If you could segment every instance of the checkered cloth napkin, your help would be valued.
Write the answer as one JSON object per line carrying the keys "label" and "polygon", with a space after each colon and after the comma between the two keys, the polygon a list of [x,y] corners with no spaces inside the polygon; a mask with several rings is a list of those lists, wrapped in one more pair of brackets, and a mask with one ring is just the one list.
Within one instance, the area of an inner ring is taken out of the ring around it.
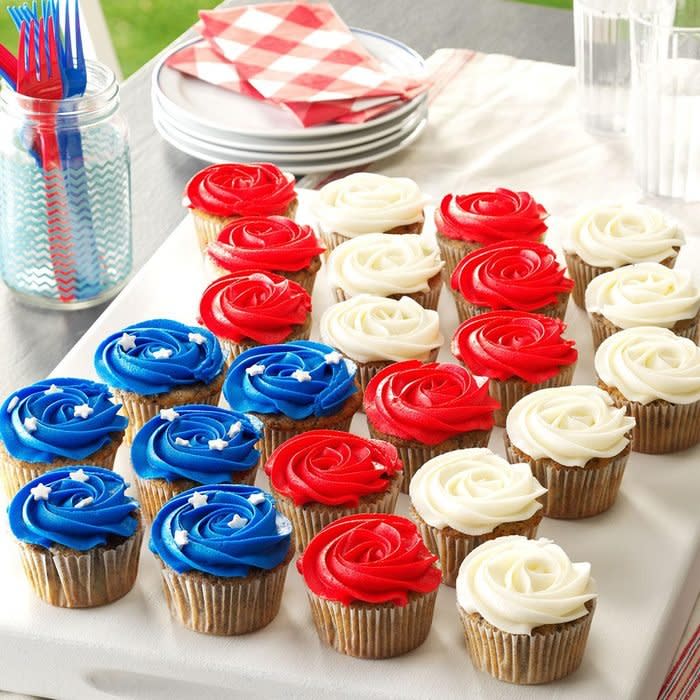
{"label": "checkered cloth napkin", "polygon": [[201,22],[195,27],[204,39],[175,53],[167,62],[170,67],[218,86],[255,98],[275,103],[292,111],[304,126],[333,121],[360,123],[394,108],[429,88],[427,79],[390,74],[358,41],[329,4],[279,3],[200,12]]}

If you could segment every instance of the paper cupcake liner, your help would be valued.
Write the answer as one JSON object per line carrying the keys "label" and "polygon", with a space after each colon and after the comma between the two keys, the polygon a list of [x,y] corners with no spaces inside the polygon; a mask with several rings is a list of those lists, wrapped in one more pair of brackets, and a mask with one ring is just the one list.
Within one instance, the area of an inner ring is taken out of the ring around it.
{"label": "paper cupcake liner", "polygon": [[246,634],[265,627],[276,617],[280,608],[290,556],[285,561],[269,571],[257,570],[244,577],[222,578],[194,572],[179,573],[167,567],[161,569],[163,591],[172,617],[186,628],[204,634],[226,636]]}
{"label": "paper cupcake liner", "polygon": [[[493,311],[492,307],[478,306],[469,302],[456,290],[452,290],[453,296],[454,297],[460,323],[470,318]],[[560,293],[556,304],[551,304],[538,309],[531,310],[531,312],[563,320],[565,316],[569,298],[569,293]]]}
{"label": "paper cupcake liner", "polygon": [[444,279],[449,288],[452,275],[454,271],[463,257],[482,246],[476,242],[457,240],[448,238],[442,235],[438,232],[436,235],[437,242],[445,265],[443,272]]}
{"label": "paper cupcake liner", "polygon": [[[320,233],[322,241],[326,248],[326,256],[339,245],[358,236],[346,236],[337,232],[328,232],[321,230]],[[399,235],[404,234],[419,234],[423,231],[424,218],[420,219],[422,220],[409,224],[395,227],[389,230],[383,232],[384,233]],[[375,233],[383,233],[380,230]]]}
{"label": "paper cupcake liner", "polygon": [[[403,296],[407,296],[415,301],[425,309],[433,310],[437,310],[438,304],[442,289],[442,279],[440,276],[437,281],[430,281],[430,289],[425,292],[418,292],[403,294],[390,295],[390,298],[398,299]],[[335,298],[338,303],[349,300],[353,295],[347,293],[341,288],[334,287],[333,292]]]}
{"label": "paper cupcake liner", "polygon": [[315,626],[321,641],[343,654],[366,659],[379,659],[393,657],[409,652],[422,644],[428,636],[431,627],[437,590],[424,594],[414,594],[405,607],[389,604],[376,604],[353,603],[348,605],[326,599],[307,590],[308,597]]}
{"label": "paper cupcake liner", "polygon": [[[590,313],[589,317],[591,328],[594,350],[597,350],[600,345],[605,339],[622,330],[603,315],[598,313]],[[698,321],[700,314],[697,314],[692,320],[678,323],[670,329],[678,336],[688,338],[695,342],[697,337],[698,329]],[[680,325],[681,327],[675,327]]]}
{"label": "paper cupcake liner", "polygon": [[466,645],[473,664],[478,670],[485,671],[498,680],[520,685],[547,683],[571,674],[580,666],[584,654],[595,607],[595,600],[587,602],[588,614],[571,622],[535,629],[532,635],[508,633],[497,628],[475,613],[469,615],[458,605],[459,614],[463,623]]}
{"label": "paper cupcake liner", "polygon": [[69,608],[85,608],[101,606],[115,601],[127,594],[133,587],[137,575],[143,528],[139,522],[139,527],[133,535],[117,546],[102,546],[83,552],[61,548],[49,549],[18,541],[25,574],[32,587],[40,598],[53,606]]}

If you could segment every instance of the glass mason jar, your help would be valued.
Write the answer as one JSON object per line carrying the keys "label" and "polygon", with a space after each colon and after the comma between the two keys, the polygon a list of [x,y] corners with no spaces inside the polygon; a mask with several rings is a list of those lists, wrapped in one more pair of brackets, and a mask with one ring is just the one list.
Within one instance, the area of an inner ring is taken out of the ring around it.
{"label": "glass mason jar", "polygon": [[127,126],[119,111],[119,89],[114,73],[97,62],[88,62],[87,88],[84,96],[57,100],[34,99],[15,93],[5,85],[0,93],[0,273],[7,286],[24,301],[48,308],[77,309],[99,304],[117,293],[126,281],[132,266],[130,166]]}

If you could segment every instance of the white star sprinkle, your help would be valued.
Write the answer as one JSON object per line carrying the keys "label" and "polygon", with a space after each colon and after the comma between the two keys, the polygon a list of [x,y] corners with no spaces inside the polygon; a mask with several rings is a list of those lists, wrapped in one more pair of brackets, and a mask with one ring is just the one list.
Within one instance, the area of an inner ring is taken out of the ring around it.
{"label": "white star sprinkle", "polygon": [[92,504],[94,502],[94,498],[91,496],[89,496],[82,499],[77,503],[73,506],[77,509],[81,509],[85,506]]}
{"label": "white star sprinkle", "polygon": [[296,369],[290,376],[295,379],[299,382],[304,382],[311,381],[311,375],[309,372],[302,369]]}
{"label": "white star sprinkle", "polygon": [[152,353],[153,358],[158,359],[169,359],[173,353],[173,349],[164,348],[160,348]]}
{"label": "white star sprinkle", "polygon": [[240,433],[242,429],[242,425],[240,421],[237,421],[230,426],[227,432],[227,436],[230,438],[233,438]]}
{"label": "white star sprinkle", "polygon": [[77,470],[69,473],[70,479],[76,481],[81,482],[85,482],[89,480],[89,477],[81,467]]}
{"label": "white star sprinkle", "polygon": [[33,497],[35,501],[42,500],[47,501],[49,496],[52,491],[52,488],[42,483],[40,483],[31,489],[30,493]]}
{"label": "white star sprinkle", "polygon": [[190,332],[188,335],[188,340],[197,344],[200,345],[204,344],[206,342],[206,338],[202,334],[198,333],[194,333]]}
{"label": "white star sprinkle", "polygon": [[286,517],[280,514],[276,515],[275,523],[277,531],[277,534],[282,536],[286,535],[291,534],[292,530],[292,525],[290,520]]}
{"label": "white star sprinkle", "polygon": [[233,518],[227,523],[230,528],[235,529],[239,529],[243,527],[248,523],[248,519],[242,517],[238,514],[234,514]]}
{"label": "white star sprinkle", "polygon": [[19,397],[15,395],[12,398],[8,404],[7,409],[6,409],[8,413],[12,411],[16,407],[19,402]]}
{"label": "white star sprinkle", "polygon": [[49,388],[44,391],[45,396],[46,395],[50,395],[58,393],[63,393],[63,389],[54,384],[51,384]]}
{"label": "white star sprinkle", "polygon": [[252,377],[260,375],[265,371],[265,366],[261,364],[254,364],[246,368],[246,375]]}
{"label": "white star sprinkle", "polygon": [[351,360],[345,357],[344,362],[349,375],[352,376],[356,375],[357,369],[357,365]]}
{"label": "white star sprinkle", "polygon": [[250,495],[247,500],[253,505],[256,506],[266,501],[264,493],[258,492]]}
{"label": "white star sprinkle", "polygon": [[174,534],[174,542],[180,549],[189,543],[189,535],[187,530],[181,529],[177,529]]}
{"label": "white star sprinkle", "polygon": [[74,417],[79,417],[85,419],[87,419],[95,410],[86,403],[74,406],[73,413]]}
{"label": "white star sprinkle", "polygon": [[190,441],[186,439],[184,439],[180,437],[176,437],[175,442],[176,445],[181,446],[188,446],[190,445]]}
{"label": "white star sprinkle", "polygon": [[194,494],[188,499],[188,503],[195,509],[202,506],[207,505],[208,501],[208,495],[203,493],[198,492],[194,492]]}
{"label": "white star sprinkle", "polygon": [[375,461],[376,462],[372,462],[373,466],[374,469],[378,471],[385,471],[385,467],[384,465],[380,463]]}
{"label": "white star sprinkle", "polygon": [[166,409],[161,409],[159,413],[160,419],[168,421],[172,421],[179,417],[180,414],[173,408],[168,408]]}
{"label": "white star sprinkle", "polygon": [[216,438],[208,441],[209,449],[214,450],[221,451],[228,446],[228,441],[224,440],[220,438]]}
{"label": "white star sprinkle", "polygon": [[38,420],[35,416],[31,416],[24,419],[23,424],[26,430],[31,433],[36,431],[38,427]]}
{"label": "white star sprinkle", "polygon": [[338,365],[343,358],[342,354],[334,350],[324,355],[324,359],[327,364],[331,364]]}
{"label": "white star sprinkle", "polygon": [[123,351],[128,351],[136,347],[136,336],[124,332],[118,341],[118,345],[120,346]]}

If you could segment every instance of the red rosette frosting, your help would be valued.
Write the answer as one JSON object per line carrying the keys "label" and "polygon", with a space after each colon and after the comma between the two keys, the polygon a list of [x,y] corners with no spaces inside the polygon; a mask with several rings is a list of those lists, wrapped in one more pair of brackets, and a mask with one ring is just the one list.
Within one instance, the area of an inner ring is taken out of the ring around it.
{"label": "red rosette frosting", "polygon": [[272,344],[282,342],[292,333],[293,326],[303,324],[311,310],[311,298],[304,288],[294,282],[273,273],[249,270],[224,276],[211,283],[202,294],[199,307],[201,322],[218,337],[228,339],[238,343],[251,339],[262,344]]}
{"label": "red rosette frosting", "polygon": [[553,250],[541,243],[522,241],[508,241],[489,245],[471,252],[462,259],[454,271],[451,280],[451,287],[458,291],[469,303],[494,309],[513,309],[527,311],[534,311],[558,302],[558,294],[570,292],[574,285],[573,280],[567,277],[565,267],[560,265]]}
{"label": "red rosette frosting", "polygon": [[499,408],[499,403],[488,394],[488,379],[479,384],[473,375],[460,365],[448,363],[422,363],[416,360],[391,364],[377,373],[367,385],[364,397],[364,408],[368,419],[377,430],[389,435],[430,445],[434,445],[461,434],[476,430],[490,430],[494,424],[494,411]]}
{"label": "red rosette frosting", "polygon": [[504,240],[521,239],[539,241],[548,229],[544,221],[549,214],[528,192],[514,192],[507,189],[499,188],[492,192],[481,192],[465,195],[445,195],[435,213],[435,221],[438,231],[447,238],[480,243],[486,245]]}
{"label": "red rosette frosting", "polygon": [[578,356],[574,341],[562,338],[567,325],[559,319],[520,311],[495,311],[476,316],[466,320],[457,328],[452,341],[452,353],[475,374],[498,380],[504,380],[515,377],[534,384],[542,382],[556,375],[562,366],[568,366],[576,362]]}
{"label": "red rosette frosting", "polygon": [[265,464],[265,470],[275,491],[293,500],[295,504],[318,503],[331,506],[358,506],[360,497],[386,491],[393,476],[402,470],[402,464],[395,447],[383,441],[369,439],[342,431],[328,430],[311,430],[303,433],[288,440],[275,450]]}
{"label": "red rosette frosting", "polygon": [[283,271],[296,272],[309,267],[313,258],[321,254],[325,250],[319,243],[311,227],[299,224],[288,218],[279,216],[253,216],[238,218],[223,228],[215,242],[208,246],[207,255],[220,267],[231,272],[254,269],[268,271]]}
{"label": "red rosette frosting", "polygon": [[276,166],[269,163],[227,163],[208,166],[196,174],[186,186],[186,196],[189,201],[188,207],[199,209],[212,215],[223,217],[261,215],[283,215],[296,197],[294,176],[285,173]]}
{"label": "red rosette frosting", "polygon": [[415,525],[408,518],[386,514],[359,514],[342,517],[324,528],[313,538],[297,562],[297,567],[310,590],[318,596],[347,605],[356,602],[375,604],[390,603],[405,607],[411,594],[425,594],[434,591],[440,584],[441,574],[435,563],[437,559],[424,544]]}

